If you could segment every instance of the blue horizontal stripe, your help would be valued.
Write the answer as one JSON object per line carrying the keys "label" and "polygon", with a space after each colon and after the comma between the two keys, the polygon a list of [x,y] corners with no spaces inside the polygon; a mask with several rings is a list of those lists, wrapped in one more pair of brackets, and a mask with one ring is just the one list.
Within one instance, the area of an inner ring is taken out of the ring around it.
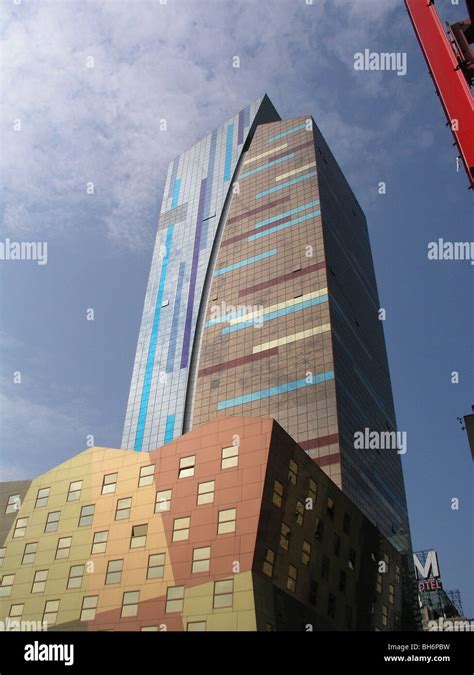
{"label": "blue horizontal stripe", "polygon": [[268,143],[270,143],[281,138],[291,135],[297,132],[298,131],[306,128],[306,120],[305,122],[284,132],[282,132],[272,137],[268,140]]}
{"label": "blue horizontal stripe", "polygon": [[217,270],[214,273],[215,277],[242,267],[259,261],[266,258],[276,255],[278,253],[278,249],[274,249],[267,251],[247,259],[238,262]]}
{"label": "blue horizontal stripe", "polygon": [[231,399],[218,402],[217,409],[221,410],[239,405],[248,403],[265,398],[286,393],[334,379],[334,371],[328,371],[312,377],[309,382],[305,379],[298,380],[248,394]]}
{"label": "blue horizontal stripe", "polygon": [[303,175],[291,180],[285,182],[256,194],[256,199],[258,199],[269,194],[279,191],[289,186],[296,184],[305,180],[313,176],[316,176],[316,170]]}
{"label": "blue horizontal stripe", "polygon": [[320,201],[317,199],[315,200],[281,213],[258,222],[254,225],[256,229],[286,217],[293,215],[302,211],[308,208],[319,205]]}
{"label": "blue horizontal stripe", "polygon": [[205,328],[221,323],[224,323],[234,318],[237,318],[243,315],[247,312],[247,308],[245,307],[243,308],[237,309],[228,313],[217,318],[211,319],[205,322],[204,327]]}
{"label": "blue horizontal stripe", "polygon": [[[328,295],[324,295],[319,297],[304,301],[291,306],[273,311],[266,314],[259,318],[259,323],[271,320],[275,318],[299,311],[315,305],[321,304],[328,301]],[[255,320],[249,320],[230,325],[224,328],[223,328],[221,333],[222,335],[238,331],[256,325]]]}
{"label": "blue horizontal stripe", "polygon": [[271,161],[265,164],[248,171],[240,175],[240,179],[245,178],[254,174],[265,170],[275,165],[277,165],[294,157],[296,153],[291,153],[285,156]]}
{"label": "blue horizontal stripe", "polygon": [[319,216],[321,212],[317,210],[310,213],[295,219],[285,222],[273,227],[268,229],[249,236],[247,239],[250,241],[256,240],[279,231],[300,223],[315,217]]}

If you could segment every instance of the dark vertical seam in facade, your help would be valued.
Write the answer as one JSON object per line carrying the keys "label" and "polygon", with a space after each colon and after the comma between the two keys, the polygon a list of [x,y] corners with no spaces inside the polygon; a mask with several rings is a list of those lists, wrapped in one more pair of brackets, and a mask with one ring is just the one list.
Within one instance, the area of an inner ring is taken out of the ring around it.
{"label": "dark vertical seam in facade", "polygon": [[206,311],[216,263],[220,249],[220,245],[225,228],[225,225],[232,200],[232,188],[239,176],[245,153],[242,148],[242,150],[233,175],[230,181],[228,191],[224,203],[214,239],[202,292],[200,305],[198,311],[197,319],[189,366],[188,377],[184,408],[183,423],[183,427],[182,434],[187,433],[191,428],[191,424],[197,373],[197,366],[199,359],[203,326]]}

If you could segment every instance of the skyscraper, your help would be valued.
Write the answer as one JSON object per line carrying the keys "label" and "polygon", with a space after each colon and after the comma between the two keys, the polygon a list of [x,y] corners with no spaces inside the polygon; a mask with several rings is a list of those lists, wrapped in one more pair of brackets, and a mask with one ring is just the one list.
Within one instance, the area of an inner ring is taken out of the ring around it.
{"label": "skyscraper", "polygon": [[32,480],[0,484],[0,621],[23,631],[25,624],[56,630],[244,630],[396,630],[414,627],[413,563],[400,457],[395,450],[355,449],[354,434],[363,430],[391,433],[396,429],[387,359],[365,217],[311,117],[282,121],[265,95],[174,161],[169,168],[136,356],[123,439],[123,449],[92,447]]}
{"label": "skyscraper", "polygon": [[224,414],[274,417],[401,552],[410,550],[408,517],[400,457],[396,449],[354,449],[354,434],[366,430],[394,434],[396,423],[378,295],[365,216],[313,119],[307,116],[282,122],[267,96],[259,99],[175,160],[169,167],[130,391],[122,447],[149,451],[201,424]]}

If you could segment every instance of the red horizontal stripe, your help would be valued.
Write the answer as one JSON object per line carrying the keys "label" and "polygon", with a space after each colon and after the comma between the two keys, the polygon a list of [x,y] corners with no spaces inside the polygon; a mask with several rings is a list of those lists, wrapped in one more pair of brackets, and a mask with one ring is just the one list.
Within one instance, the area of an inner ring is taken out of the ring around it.
{"label": "red horizontal stripe", "polygon": [[241,357],[225,362],[204,368],[198,371],[198,376],[204,376],[209,375],[223,370],[241,365],[258,360],[262,358],[268,357],[278,353],[278,346],[255,354],[252,354]]}
{"label": "red horizontal stripe", "polygon": [[317,448],[339,442],[339,436],[338,432],[333,434],[319,437],[300,442],[299,441],[299,445],[304,449],[308,449]]}
{"label": "red horizontal stripe", "polygon": [[307,274],[322,269],[326,267],[326,263],[324,260],[304,268],[295,272],[291,272],[260,283],[253,286],[242,289],[239,292],[239,297],[264,289],[272,286]]}
{"label": "red horizontal stripe", "polygon": [[313,461],[322,467],[322,466],[326,466],[332,464],[338,463],[340,460],[340,454],[339,452],[321,457],[317,457],[313,458]]}
{"label": "red horizontal stripe", "polygon": [[[284,216],[268,224],[257,229],[253,229],[234,236],[227,239],[222,242],[221,246],[225,246],[248,237],[249,236],[272,228],[280,223],[284,222],[288,222],[292,217]],[[311,209],[308,207],[308,211]]]}
{"label": "red horizontal stripe", "polygon": [[289,196],[285,197],[282,197],[274,201],[255,208],[251,210],[245,212],[239,215],[234,216],[227,219],[226,224],[228,225],[239,220],[255,215],[289,200]]}

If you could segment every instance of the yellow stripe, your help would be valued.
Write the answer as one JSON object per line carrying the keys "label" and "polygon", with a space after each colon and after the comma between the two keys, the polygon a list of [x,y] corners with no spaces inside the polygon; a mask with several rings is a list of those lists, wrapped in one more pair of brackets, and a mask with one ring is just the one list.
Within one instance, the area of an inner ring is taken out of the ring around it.
{"label": "yellow stripe", "polygon": [[267,156],[268,156],[277,152],[280,150],[285,149],[288,145],[288,143],[283,144],[256,156],[251,158],[244,161],[244,165],[249,164]]}
{"label": "yellow stripe", "polygon": [[325,324],[291,335],[287,336],[265,343],[253,347],[253,354],[258,353],[272,348],[290,343],[316,335],[330,330],[330,324]]}
{"label": "yellow stripe", "polygon": [[[293,298],[282,302],[269,307],[264,310],[263,315],[270,313],[277,310],[286,308],[326,294],[328,291],[327,287],[295,298]],[[260,317],[262,313],[257,311],[233,318],[228,321],[229,324],[235,324],[251,320],[255,317]]]}
{"label": "yellow stripe", "polygon": [[307,169],[316,166],[316,162],[312,162],[312,163],[307,164],[298,168],[281,175],[277,176],[274,180],[279,181],[286,178],[306,170]]}

